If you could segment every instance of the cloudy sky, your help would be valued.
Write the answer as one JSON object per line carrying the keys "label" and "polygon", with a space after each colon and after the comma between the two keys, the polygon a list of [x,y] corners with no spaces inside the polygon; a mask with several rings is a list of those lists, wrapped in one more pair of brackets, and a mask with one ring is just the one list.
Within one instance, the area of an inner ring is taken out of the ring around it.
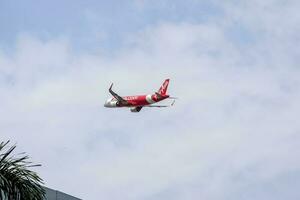
{"label": "cloudy sky", "polygon": [[[81,0],[48,1],[30,0],[25,1],[9,0],[0,0],[0,140],[9,140],[17,144],[19,152],[26,151],[35,163],[41,163],[42,167],[36,169],[49,187],[86,199],[163,200],[168,199],[181,200],[192,199],[221,200],[265,200],[300,199],[300,122],[300,46],[300,0],[254,0],[250,1],[226,0],[222,1],[212,0],[164,0],[160,1],[150,0],[115,1]],[[103,107],[104,101],[110,96],[107,90],[112,81],[116,92],[122,95],[151,93],[157,90],[165,78],[170,78],[169,94],[179,97],[174,107],[165,109],[144,109],[139,113],[132,113],[127,109],[108,109]]]}

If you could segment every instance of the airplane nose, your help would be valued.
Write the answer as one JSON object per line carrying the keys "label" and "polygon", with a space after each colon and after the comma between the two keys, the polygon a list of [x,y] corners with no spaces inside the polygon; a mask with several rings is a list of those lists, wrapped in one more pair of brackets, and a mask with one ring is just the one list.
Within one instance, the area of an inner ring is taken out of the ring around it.
{"label": "airplane nose", "polygon": [[104,107],[106,107],[111,108],[116,107],[116,101],[112,101],[114,100],[111,98],[109,99],[104,103]]}
{"label": "airplane nose", "polygon": [[109,101],[107,101],[104,103],[104,107],[109,107]]}
{"label": "airplane nose", "polygon": [[104,107],[108,107],[108,108],[112,107],[111,99],[107,99],[105,103],[104,102]]}

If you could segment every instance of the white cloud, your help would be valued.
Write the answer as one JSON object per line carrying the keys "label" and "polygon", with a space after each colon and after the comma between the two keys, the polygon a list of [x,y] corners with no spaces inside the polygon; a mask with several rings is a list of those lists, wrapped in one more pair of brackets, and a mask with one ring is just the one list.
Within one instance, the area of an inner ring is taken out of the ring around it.
{"label": "white cloud", "polygon": [[[238,19],[239,14],[238,9],[244,8],[244,4],[233,6],[227,3],[224,10],[229,12],[218,23],[162,23],[151,26],[128,38],[127,46],[112,58],[96,55],[74,53],[68,40],[60,38],[44,41],[28,36],[22,36],[18,39],[15,51],[12,55],[0,54],[1,98],[2,111],[0,129],[3,137],[18,142],[18,147],[31,155],[34,161],[43,163],[43,167],[38,170],[49,186],[86,199],[95,199],[99,198],[116,199],[247,199],[252,196],[242,196],[252,191],[257,199],[275,199],[274,193],[261,191],[256,185],[272,189],[272,183],[276,184],[282,180],[285,186],[291,184],[285,177],[289,173],[299,174],[299,127],[297,120],[299,113],[299,70],[287,59],[279,60],[283,57],[295,59],[293,52],[286,52],[282,57],[281,52],[287,50],[285,45],[277,44],[273,53],[273,40],[265,41],[261,44],[250,45],[250,50],[241,51],[239,46],[227,38],[231,18],[238,20],[256,34],[256,24],[259,20],[260,16],[253,16],[255,22],[253,27],[247,16],[255,11],[255,6],[246,9],[244,18]],[[104,100],[108,97],[107,88],[111,82],[115,82],[115,90],[121,94],[149,93],[156,91],[165,77],[171,77],[170,94],[180,98],[172,109],[145,109],[138,114],[130,113],[127,109],[109,110],[102,107]],[[297,38],[293,35],[286,36],[282,26],[285,40],[291,43]],[[276,20],[267,20],[269,27],[275,26]],[[295,23],[284,17],[290,29]],[[295,198],[300,196],[297,191],[288,191],[293,193]],[[262,54],[263,50],[270,49],[271,53]],[[264,30],[268,35],[273,30],[268,28]],[[270,4],[258,6],[259,11]],[[247,59],[248,53],[255,61]],[[268,66],[280,61],[280,65]],[[267,12],[267,15],[273,16],[274,12]],[[282,194],[287,194],[286,189]]]}

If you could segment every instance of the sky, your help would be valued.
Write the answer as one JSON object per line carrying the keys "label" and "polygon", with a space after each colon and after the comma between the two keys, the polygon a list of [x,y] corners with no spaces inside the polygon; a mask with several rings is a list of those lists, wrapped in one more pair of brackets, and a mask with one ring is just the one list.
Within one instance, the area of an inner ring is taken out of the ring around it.
{"label": "sky", "polygon": [[[226,0],[222,1],[212,0],[161,0],[104,1],[88,0],[41,1],[35,0],[20,1],[12,0],[0,0],[0,139],[17,145],[17,152],[26,152],[34,163],[39,163],[43,166],[35,169],[48,187],[65,192],[84,199],[165,200],[205,199],[210,200],[280,200],[284,199],[295,200],[300,198],[300,127],[298,118],[300,114],[300,36],[300,2],[296,0],[258,0],[246,1]],[[180,97],[172,108],[156,109],[144,108],[138,113],[132,113],[127,109],[109,109],[102,106],[109,96],[108,87],[113,82],[115,91],[121,95],[147,94],[155,92],[166,78],[170,78],[169,95]]]}

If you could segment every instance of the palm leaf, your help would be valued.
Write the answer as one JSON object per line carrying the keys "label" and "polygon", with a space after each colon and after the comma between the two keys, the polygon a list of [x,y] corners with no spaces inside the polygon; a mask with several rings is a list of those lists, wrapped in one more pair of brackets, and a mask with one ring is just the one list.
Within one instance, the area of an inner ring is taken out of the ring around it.
{"label": "palm leaf", "polygon": [[29,157],[23,154],[19,154],[20,157],[13,156],[12,153],[15,149],[16,145],[8,147],[9,141],[5,142],[1,142],[0,145],[0,199],[15,200],[24,200],[22,199],[31,200],[40,200],[44,199],[45,192],[42,186],[43,180],[39,177],[37,173],[31,170],[30,168],[40,166],[28,161]]}

